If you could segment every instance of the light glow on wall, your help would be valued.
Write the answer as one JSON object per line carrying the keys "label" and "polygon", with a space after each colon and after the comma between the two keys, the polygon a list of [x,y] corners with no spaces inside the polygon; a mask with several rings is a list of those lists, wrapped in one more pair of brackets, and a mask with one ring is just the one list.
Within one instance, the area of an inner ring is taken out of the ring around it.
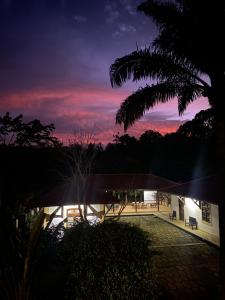
{"label": "light glow on wall", "polygon": [[189,211],[194,213],[194,211],[195,213],[197,209],[198,211],[199,207],[194,203],[193,199],[189,198],[185,198],[185,204],[189,210]]}

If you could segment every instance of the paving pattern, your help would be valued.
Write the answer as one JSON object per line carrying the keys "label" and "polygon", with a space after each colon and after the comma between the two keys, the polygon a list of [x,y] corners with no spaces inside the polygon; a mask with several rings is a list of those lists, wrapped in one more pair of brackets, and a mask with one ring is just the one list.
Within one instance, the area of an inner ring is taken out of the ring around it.
{"label": "paving pattern", "polygon": [[219,252],[218,248],[205,242],[178,228],[160,219],[153,215],[143,216],[122,217],[121,221],[133,223],[137,225],[149,234],[149,237],[151,241],[151,248],[154,253],[153,258],[153,263],[154,273],[165,294],[162,299],[191,300],[197,300],[201,299],[210,300],[214,300],[218,299],[217,293],[218,273],[218,266]]}

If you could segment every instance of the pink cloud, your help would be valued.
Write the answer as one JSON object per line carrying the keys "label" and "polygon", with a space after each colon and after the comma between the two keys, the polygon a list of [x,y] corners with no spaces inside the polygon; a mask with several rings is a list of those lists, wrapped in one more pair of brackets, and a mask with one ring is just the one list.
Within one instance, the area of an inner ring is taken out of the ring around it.
{"label": "pink cloud", "polygon": [[[131,92],[124,89],[115,89],[92,86],[82,86],[73,89],[43,90],[39,89],[13,93],[9,93],[0,95],[0,113],[3,114],[8,110],[13,116],[22,113],[26,119],[31,119],[38,118],[44,123],[54,123],[56,128],[55,134],[65,142],[71,136],[75,128],[81,128],[85,130],[93,131],[98,141],[105,144],[113,140],[113,135],[119,132],[123,134],[123,128],[115,124],[115,114],[121,103]],[[174,100],[164,104],[157,105],[154,109],[149,111],[142,119],[134,124],[128,131],[129,134],[138,137],[145,131],[150,129],[158,131],[163,134],[176,131],[178,127],[188,119],[192,119],[197,112],[202,109],[208,108],[207,100],[202,98],[196,101],[189,106],[184,116],[179,117],[177,110],[177,101]]]}

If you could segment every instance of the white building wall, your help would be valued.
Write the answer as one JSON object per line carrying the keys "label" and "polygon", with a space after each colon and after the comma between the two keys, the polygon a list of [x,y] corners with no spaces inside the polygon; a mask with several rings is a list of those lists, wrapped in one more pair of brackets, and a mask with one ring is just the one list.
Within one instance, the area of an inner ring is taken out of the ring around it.
{"label": "white building wall", "polygon": [[198,228],[201,229],[202,229],[201,226],[202,213],[200,208],[195,204],[191,198],[185,198],[184,214],[184,218],[187,219],[189,218],[189,216],[196,218],[196,219],[198,223]]}
{"label": "white building wall", "polygon": [[213,230],[218,237],[219,235],[219,210],[218,205],[211,204],[212,221]]}
{"label": "white building wall", "polygon": [[[78,205],[64,205],[62,209],[63,209],[63,218],[66,218],[67,214],[67,209],[78,208]],[[56,208],[58,208],[58,206],[52,206],[50,207],[46,207],[45,206],[44,211],[49,214],[53,213]],[[93,204],[91,205],[96,211],[101,212],[99,211],[104,210],[104,206],[100,204]],[[92,213],[91,209],[88,206],[87,213]],[[83,210],[83,205],[81,205],[81,209]]]}
{"label": "white building wall", "polygon": [[[63,217],[55,217],[52,221],[52,225],[56,226],[58,224],[62,221],[67,217],[67,209],[79,208],[78,207],[78,205],[65,205],[62,207],[63,213]],[[50,207],[45,207],[44,209],[45,213],[49,214],[53,213],[58,206],[52,206]],[[98,212],[103,211],[104,209],[104,205],[98,204],[92,204],[94,205],[90,205]],[[88,216],[87,219],[91,221],[95,221],[97,217],[95,216]],[[89,214],[93,213],[91,209],[88,206],[87,211],[88,215]],[[81,205],[81,210],[83,210],[83,205]]]}
{"label": "white building wall", "polygon": [[176,214],[178,220],[179,218],[179,210],[178,197],[174,195],[171,195],[171,211],[176,211]]}
{"label": "white building wall", "polygon": [[[100,204],[91,204],[91,205],[95,210],[99,212],[104,209],[104,206]],[[90,209],[88,208],[89,210],[87,211],[90,212],[88,211],[90,210],[91,213],[91,210]]]}
{"label": "white building wall", "polygon": [[190,217],[188,216],[195,217],[197,220],[198,224],[198,228],[202,230],[215,235],[219,237],[219,223],[218,206],[213,204],[209,204],[211,205],[211,223],[206,222],[202,220],[202,210],[194,203],[192,199],[188,198],[185,198],[185,218],[187,219]]}
{"label": "white building wall", "polygon": [[[45,207],[44,209],[44,212],[50,215],[51,214],[59,207],[57,206],[53,206],[49,207]],[[56,226],[62,221],[63,221],[64,218],[62,217],[55,217],[52,221],[51,225]],[[62,212],[58,212],[58,214],[60,213]],[[47,223],[46,221],[45,226]]]}
{"label": "white building wall", "polygon": [[[194,202],[191,198],[185,198],[184,213],[184,218],[188,220],[189,216],[196,218],[196,219],[198,223],[198,228],[202,230],[215,235],[219,237],[219,222],[218,205],[211,204],[211,218],[212,222],[208,223],[202,220],[202,211]],[[175,210],[177,215],[177,219],[179,219],[179,210],[178,197],[174,195],[171,195],[171,211]]]}
{"label": "white building wall", "polygon": [[[198,223],[198,228],[207,232],[215,235],[219,237],[219,214],[218,205],[213,204],[209,204],[211,205],[211,218],[212,222],[208,223],[202,220],[202,211],[194,202],[191,198],[185,198],[184,213],[184,218],[187,219],[190,217],[196,218],[196,219]],[[177,214],[177,219],[179,219],[179,208],[178,197],[175,195],[171,195],[171,211],[175,210]]]}
{"label": "white building wall", "polygon": [[157,191],[146,191],[145,189],[144,194],[144,201],[147,202],[156,201],[156,195]]}
{"label": "white building wall", "polygon": [[219,237],[219,215],[218,206],[216,205],[211,204],[211,218],[212,222],[210,223],[206,223],[208,222],[201,221],[200,226],[199,228],[203,230],[213,234]]}

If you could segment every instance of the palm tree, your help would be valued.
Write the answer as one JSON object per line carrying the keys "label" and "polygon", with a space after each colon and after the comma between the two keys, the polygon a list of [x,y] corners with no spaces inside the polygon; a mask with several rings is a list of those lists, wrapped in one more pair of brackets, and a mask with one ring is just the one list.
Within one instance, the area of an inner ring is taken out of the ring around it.
{"label": "palm tree", "polygon": [[130,126],[138,119],[142,117],[146,110],[153,107],[160,102],[163,103],[168,101],[176,96],[178,97],[178,108],[180,115],[184,112],[188,104],[200,96],[205,95],[210,88],[209,84],[207,82],[200,78],[199,73],[191,63],[184,59],[174,57],[174,55],[165,53],[161,53],[157,50],[153,51],[150,48],[142,50],[138,50],[122,58],[117,59],[111,67],[110,72],[112,86],[120,86],[121,84],[132,76],[134,81],[148,78],[159,81],[155,84],[147,85],[143,88],[141,88],[127,98],[122,104],[116,115],[116,122],[124,125],[125,130]]}
{"label": "palm tree", "polygon": [[143,79],[149,79],[154,83],[141,88],[124,100],[119,109],[116,116],[116,122],[124,125],[125,130],[137,120],[142,117],[147,110],[153,107],[158,103],[164,103],[176,97],[178,98],[178,108],[180,115],[184,112],[188,104],[201,96],[207,97],[215,116],[215,124],[218,170],[218,192],[217,196],[219,203],[220,243],[220,274],[221,282],[225,288],[225,217],[225,191],[223,187],[225,175],[225,57],[225,47],[223,41],[225,34],[225,1],[219,0],[214,3],[208,0],[203,1],[189,0],[176,0],[169,2],[160,2],[156,0],[150,0],[140,5],[138,9],[153,19],[159,29],[159,33],[152,46],[144,50],[139,49],[124,57],[116,59],[110,70],[111,86],[120,86],[129,79],[136,81]]}

